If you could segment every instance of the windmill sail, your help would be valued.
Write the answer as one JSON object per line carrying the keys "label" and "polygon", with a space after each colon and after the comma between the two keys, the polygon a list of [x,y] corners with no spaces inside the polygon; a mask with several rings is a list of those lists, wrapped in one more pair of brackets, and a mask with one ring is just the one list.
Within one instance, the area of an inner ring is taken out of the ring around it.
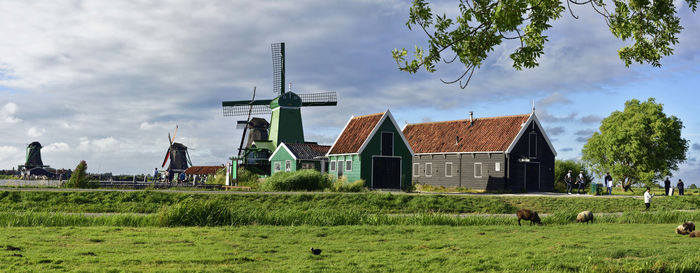
{"label": "windmill sail", "polygon": [[[271,112],[269,105],[272,100],[256,100],[251,102],[249,99],[244,101],[226,101],[222,102],[224,116],[247,116],[249,112],[254,115],[265,114],[270,114]],[[252,110],[250,109],[252,105]]]}
{"label": "windmill sail", "polygon": [[302,106],[333,106],[337,105],[337,96],[335,92],[322,92],[320,93],[316,93],[296,94],[301,98]]}
{"label": "windmill sail", "polygon": [[284,94],[285,70],[285,43],[276,43],[271,46],[272,51],[273,73],[273,92],[279,95]]}

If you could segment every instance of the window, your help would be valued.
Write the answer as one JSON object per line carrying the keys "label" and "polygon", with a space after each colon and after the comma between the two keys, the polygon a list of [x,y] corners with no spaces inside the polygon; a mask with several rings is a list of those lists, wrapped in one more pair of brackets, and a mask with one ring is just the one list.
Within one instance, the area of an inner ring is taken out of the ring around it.
{"label": "window", "polygon": [[386,156],[392,156],[393,154],[393,133],[391,132],[382,132],[381,135],[381,155]]}
{"label": "window", "polygon": [[290,172],[291,170],[291,160],[286,160],[285,163],[285,170],[286,172]]}
{"label": "window", "polygon": [[274,168],[275,172],[277,172],[281,171],[281,163],[279,162],[275,162],[274,164]]}
{"label": "window", "polygon": [[479,163],[474,163],[474,177],[477,178],[481,178],[482,176],[482,163],[478,162]]}
{"label": "window", "polygon": [[420,163],[413,163],[413,176],[415,177],[419,177],[420,171]]}
{"label": "window", "polygon": [[495,165],[495,171],[498,171],[496,172],[500,171],[500,162],[496,162]]}
{"label": "window", "polygon": [[348,171],[352,171],[352,161],[348,160],[349,161],[345,161],[345,170]]}
{"label": "window", "polygon": [[314,164],[312,163],[302,163],[302,169],[314,169]]}
{"label": "window", "polygon": [[529,157],[532,158],[536,158],[537,156],[537,135],[535,132],[531,132],[529,135]]}
{"label": "window", "polygon": [[453,175],[453,163],[451,162],[446,162],[445,165],[445,177],[452,177]]}
{"label": "window", "polygon": [[425,176],[427,177],[431,177],[432,175],[432,163],[426,163],[425,166]]}

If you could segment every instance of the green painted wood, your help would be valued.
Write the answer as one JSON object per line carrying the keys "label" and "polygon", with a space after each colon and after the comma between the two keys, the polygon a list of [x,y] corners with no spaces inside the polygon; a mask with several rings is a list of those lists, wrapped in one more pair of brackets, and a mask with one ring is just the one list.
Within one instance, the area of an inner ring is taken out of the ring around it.
{"label": "green painted wood", "polygon": [[281,168],[280,169],[281,172],[285,172],[285,165],[287,160],[291,161],[291,172],[296,171],[298,165],[296,161],[293,157],[287,150],[288,149],[280,148],[274,155],[270,160],[271,164],[271,175],[273,175],[278,171],[275,171],[275,163],[279,163]]}
{"label": "green painted wood", "polygon": [[406,143],[401,139],[400,129],[395,127],[392,121],[387,117],[382,123],[376,133],[372,137],[367,145],[360,155],[362,166],[367,166],[361,170],[361,178],[365,180],[368,187],[371,186],[372,170],[372,156],[381,155],[381,132],[392,132],[393,136],[394,150],[392,156],[398,156],[402,158],[401,169],[401,187],[405,188],[411,185],[412,181],[411,171],[412,163],[412,157],[409,149]]}
{"label": "green painted wood", "polygon": [[[361,174],[362,164],[358,155],[330,155],[329,158],[329,162],[332,161],[339,162],[343,162],[343,176],[347,177],[348,181],[353,182],[362,179]],[[338,165],[336,165],[336,170],[331,171],[329,165],[329,172],[333,177],[338,178],[338,168],[337,170]],[[345,165],[347,161],[352,161],[351,171],[346,170]]]}
{"label": "green painted wood", "polygon": [[270,126],[269,140],[277,147],[281,142],[294,143],[304,143],[304,136],[300,108],[277,107],[272,112]]}

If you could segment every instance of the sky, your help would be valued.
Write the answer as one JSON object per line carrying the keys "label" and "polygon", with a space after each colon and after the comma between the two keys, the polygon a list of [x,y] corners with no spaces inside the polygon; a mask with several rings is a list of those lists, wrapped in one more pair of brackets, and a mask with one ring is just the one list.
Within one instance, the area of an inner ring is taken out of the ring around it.
{"label": "sky", "polygon": [[[465,89],[440,82],[458,77],[463,69],[458,63],[439,65],[436,74],[423,71],[413,74],[399,71],[390,50],[426,45],[424,33],[406,28],[411,1],[379,0],[341,1],[95,1],[61,0],[53,1],[0,1],[0,109],[0,169],[10,169],[23,163],[27,143],[41,141],[43,162],[57,168],[74,168],[80,160],[87,160],[88,171],[127,174],[149,173],[161,164],[168,145],[167,137],[179,126],[175,140],[187,145],[194,165],[220,165],[236,152],[242,131],[235,128],[237,118],[223,117],[220,101],[249,99],[255,86],[258,99],[273,99],[270,43],[286,43],[286,78],[295,93],[337,91],[337,107],[309,107],[302,110],[305,139],[331,145],[350,117],[390,110],[400,124],[463,119],[473,110],[475,118],[531,113],[534,100],[536,112],[558,152],[558,159],[580,159],[583,144],[599,128],[601,119],[624,107],[625,100],[654,98],[664,105],[664,111],[683,120],[682,136],[690,142],[687,160],[672,177],[700,185],[700,120],[697,87],[700,80],[700,15],[691,13],[684,2],[676,2],[683,29],[673,56],[662,59],[662,68],[636,64],[627,68],[617,55],[618,49],[628,43],[613,37],[602,18],[587,7],[573,7],[579,20],[566,13],[545,33],[549,38],[538,68],[514,71],[509,55],[519,44],[506,42],[496,47]],[[458,1],[433,1],[433,10],[454,16]]]}

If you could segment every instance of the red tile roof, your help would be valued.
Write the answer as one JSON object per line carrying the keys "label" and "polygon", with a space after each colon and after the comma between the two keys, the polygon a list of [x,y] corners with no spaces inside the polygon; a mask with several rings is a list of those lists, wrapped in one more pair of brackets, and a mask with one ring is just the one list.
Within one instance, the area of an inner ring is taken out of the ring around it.
{"label": "red tile roof", "polygon": [[374,128],[384,114],[385,113],[375,113],[375,114],[353,117],[346,126],[345,128],[336,141],[334,145],[329,152],[329,154],[334,154],[357,153],[360,148],[365,141],[367,139]]}
{"label": "red tile roof", "polygon": [[214,174],[219,170],[225,167],[223,166],[191,166],[185,170],[185,174],[188,175],[210,175]]}
{"label": "red tile roof", "polygon": [[462,120],[409,124],[404,128],[403,133],[411,146],[415,153],[473,152],[500,151],[506,151],[521,129],[521,124],[527,121],[530,115],[520,115],[474,119],[473,125],[470,126],[470,119]]}

